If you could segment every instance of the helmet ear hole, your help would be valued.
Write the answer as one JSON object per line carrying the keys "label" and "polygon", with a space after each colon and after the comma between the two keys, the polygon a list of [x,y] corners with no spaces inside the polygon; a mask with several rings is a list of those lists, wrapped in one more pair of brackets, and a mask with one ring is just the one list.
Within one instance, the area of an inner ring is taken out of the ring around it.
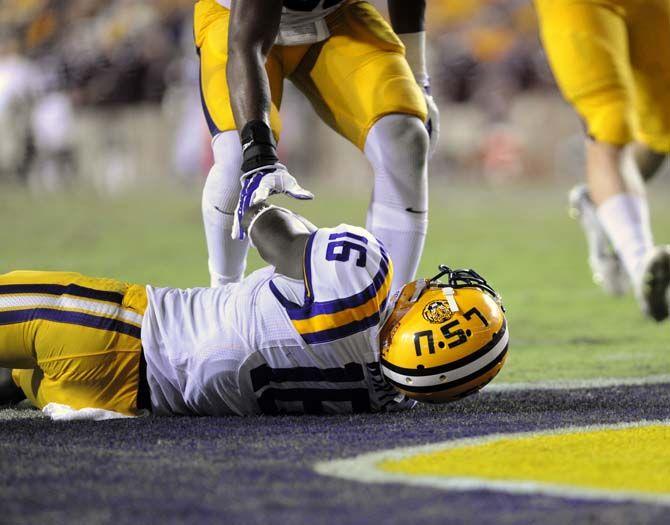
{"label": "helmet ear hole", "polygon": [[[445,267],[437,277],[447,276],[450,285],[428,281],[423,282],[429,285],[410,301],[417,288],[413,282],[405,286],[400,294],[392,312],[382,330],[380,363],[385,379],[409,397],[423,402],[440,403],[461,399],[478,391],[496,376],[505,362],[509,340],[507,322],[498,295],[481,276],[472,270],[452,270]],[[446,301],[443,289],[448,286],[451,300]]]}

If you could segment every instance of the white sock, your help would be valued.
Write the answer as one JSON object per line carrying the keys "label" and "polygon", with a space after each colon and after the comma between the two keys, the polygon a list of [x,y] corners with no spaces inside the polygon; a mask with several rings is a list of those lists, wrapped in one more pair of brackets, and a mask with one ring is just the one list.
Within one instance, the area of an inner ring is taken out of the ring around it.
{"label": "white sock", "polygon": [[202,201],[202,212],[209,257],[208,264],[212,288],[234,282],[238,282],[243,278],[246,265],[246,258],[249,245],[248,240],[240,241],[231,238],[233,215],[238,199],[240,188],[241,145],[237,131],[228,131],[217,135],[212,142],[215,162],[209,173],[203,190]]}
{"label": "white sock", "polygon": [[366,140],[364,152],[371,164],[375,175],[374,189],[365,227],[385,244],[394,265],[393,292],[401,288],[404,284],[413,280],[421,258],[428,224],[427,156],[429,139],[424,124],[417,118],[409,115],[393,114],[382,118],[371,128]]}
{"label": "white sock", "polygon": [[426,214],[415,216],[410,215],[404,210],[390,207],[380,203],[373,202],[368,211],[366,226],[383,244],[390,256],[394,266],[394,276],[390,293],[394,293],[407,283],[414,279],[420,261],[420,257],[423,250],[428,222]]}
{"label": "white sock", "polygon": [[597,208],[597,214],[600,221],[611,241],[633,283],[638,283],[645,255],[653,248],[653,237],[651,232],[648,205],[645,197],[631,193],[621,193],[609,198]]}

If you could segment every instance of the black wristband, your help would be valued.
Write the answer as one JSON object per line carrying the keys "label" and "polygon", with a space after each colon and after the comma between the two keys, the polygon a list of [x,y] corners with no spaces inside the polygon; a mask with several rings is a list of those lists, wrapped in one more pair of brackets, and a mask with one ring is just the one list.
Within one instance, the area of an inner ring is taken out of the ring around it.
{"label": "black wristband", "polygon": [[246,123],[240,134],[242,143],[243,155],[242,171],[246,172],[260,167],[277,163],[278,159],[276,152],[276,144],[271,129],[266,123],[260,120],[253,120]]}

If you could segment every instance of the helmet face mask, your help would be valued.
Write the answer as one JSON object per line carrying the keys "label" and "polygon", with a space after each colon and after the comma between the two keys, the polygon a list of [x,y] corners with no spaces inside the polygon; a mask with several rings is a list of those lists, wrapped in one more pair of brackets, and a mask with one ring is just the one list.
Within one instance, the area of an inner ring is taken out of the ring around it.
{"label": "helmet face mask", "polygon": [[478,391],[497,375],[506,358],[509,336],[501,299],[492,287],[478,274],[472,270],[452,270],[445,266],[440,266],[440,273],[432,279],[415,281],[404,286],[392,299],[380,335],[380,365],[386,380],[407,396],[424,402],[441,403],[456,400]]}

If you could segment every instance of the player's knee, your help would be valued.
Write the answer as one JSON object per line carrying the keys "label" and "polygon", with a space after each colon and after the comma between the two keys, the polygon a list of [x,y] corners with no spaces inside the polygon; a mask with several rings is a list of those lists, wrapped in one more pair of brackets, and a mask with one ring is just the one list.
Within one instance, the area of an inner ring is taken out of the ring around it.
{"label": "player's knee", "polygon": [[426,177],[425,168],[427,162],[429,145],[429,136],[424,124],[419,118],[410,115],[392,114],[382,118],[372,128],[366,144],[366,154],[370,159],[374,167],[379,166],[383,167],[383,171],[391,175],[414,178]]}
{"label": "player's knee", "polygon": [[618,88],[611,89],[590,97],[584,97],[576,101],[579,112],[585,118],[589,135],[598,141],[616,145],[624,145],[633,139],[630,104],[625,90]]}
{"label": "player's knee", "polygon": [[412,163],[421,164],[426,164],[430,141],[429,135],[424,124],[419,118],[412,116],[403,116],[403,118],[398,120],[394,126],[395,142],[398,155],[407,157]]}
{"label": "player's knee", "polygon": [[227,213],[233,213],[239,196],[240,187],[239,178],[239,165],[236,170],[230,169],[230,166],[215,163],[211,168],[209,172],[203,189],[202,200],[203,212],[211,208],[216,208]]}

